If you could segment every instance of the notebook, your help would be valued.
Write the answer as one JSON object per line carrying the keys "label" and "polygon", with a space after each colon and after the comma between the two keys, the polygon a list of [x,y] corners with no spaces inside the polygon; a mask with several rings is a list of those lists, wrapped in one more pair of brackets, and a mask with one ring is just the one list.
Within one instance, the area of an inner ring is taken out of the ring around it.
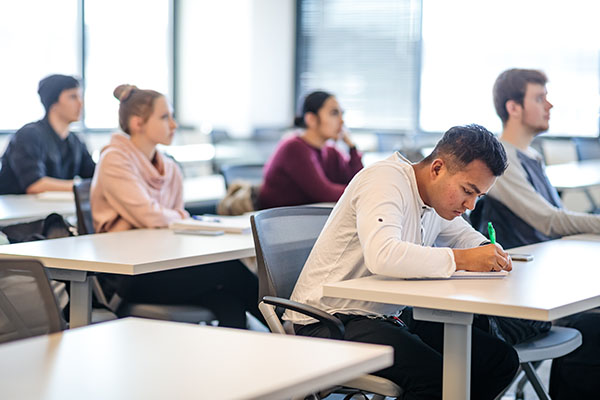
{"label": "notebook", "polygon": [[468,271],[460,270],[451,275],[450,279],[492,279],[503,278],[508,276],[509,272],[505,270],[500,271],[488,272],[480,272]]}
{"label": "notebook", "polygon": [[195,216],[185,219],[172,222],[169,226],[170,229],[177,231],[193,230],[212,231],[223,231],[226,233],[246,233],[250,232],[250,218],[247,214],[240,216]]}

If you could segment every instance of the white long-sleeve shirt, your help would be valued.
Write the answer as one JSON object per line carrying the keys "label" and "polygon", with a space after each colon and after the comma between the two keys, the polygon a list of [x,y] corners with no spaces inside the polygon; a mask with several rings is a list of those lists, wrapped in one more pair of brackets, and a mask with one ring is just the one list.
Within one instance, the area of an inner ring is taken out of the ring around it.
{"label": "white long-sleeve shirt", "polygon": [[[506,141],[501,141],[505,149],[508,160],[508,167],[503,175],[497,179],[496,183],[487,194],[502,203],[520,218],[535,229],[547,236],[568,235],[583,233],[600,233],[600,215],[590,214],[570,211],[563,208],[555,207],[540,195],[529,181],[526,173],[517,155],[518,149]],[[529,148],[525,155],[541,162],[541,157],[534,149]]]}
{"label": "white long-sleeve shirt", "polygon": [[[451,248],[473,248],[486,241],[485,237],[475,230],[462,218],[456,218],[451,221],[445,220],[423,202],[419,195],[414,170],[409,161],[397,153],[392,156],[359,172],[350,183],[332,212],[307,261],[294,289],[291,299],[314,306],[330,313],[338,313],[368,315],[385,315],[397,313],[402,307],[396,305],[323,297],[322,288],[324,284],[364,277],[376,274],[399,278],[448,277],[457,269]],[[297,324],[308,324],[316,321],[299,313],[287,311],[283,318]]]}

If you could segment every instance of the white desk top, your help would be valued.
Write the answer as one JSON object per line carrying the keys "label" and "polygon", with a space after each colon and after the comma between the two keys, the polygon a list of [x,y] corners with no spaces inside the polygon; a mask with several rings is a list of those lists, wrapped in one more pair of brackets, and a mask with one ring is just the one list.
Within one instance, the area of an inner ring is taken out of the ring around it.
{"label": "white desk top", "polygon": [[345,382],[358,376],[390,366],[393,360],[391,347],[209,327],[188,324],[129,318],[0,345],[0,397],[7,399],[188,399],[278,399],[289,398]]}
{"label": "white desk top", "polygon": [[[38,195],[0,195],[0,225],[6,225],[44,218],[49,214],[54,212],[67,217],[75,215],[75,206],[72,192],[49,192]],[[184,203],[190,203],[211,200],[220,199],[224,197],[226,193],[224,180],[222,175],[215,174],[184,179]]]}
{"label": "white desk top", "polygon": [[328,296],[420,307],[443,310],[542,320],[552,320],[600,306],[600,268],[598,268],[598,254],[600,254],[600,241],[557,240],[513,249],[510,252],[534,254],[533,262],[514,262],[514,268],[507,278],[499,279],[477,280],[445,280],[409,281],[379,276],[373,276],[325,285],[322,293]]}
{"label": "white desk top", "polygon": [[230,260],[255,256],[252,234],[227,234],[219,236],[207,236],[176,234],[169,229],[139,229],[129,231],[88,235],[46,240],[0,246],[0,258],[37,258],[47,267],[75,270],[125,274],[131,275]]}
{"label": "white desk top", "polygon": [[552,165],[546,167],[546,173],[550,181],[558,190],[571,189],[578,189],[600,185],[600,160],[585,160],[587,161],[573,162],[569,163]]}
{"label": "white desk top", "polygon": [[224,197],[226,193],[225,185],[223,176],[219,174],[215,174],[213,175],[209,175],[189,178],[185,178],[183,183],[184,187],[184,202],[187,203],[209,200],[220,199]]}
{"label": "white desk top", "polygon": [[52,213],[55,212],[64,216],[71,216],[75,215],[75,206],[72,196],[70,199],[58,200],[42,199],[35,195],[0,195],[0,224],[7,225],[21,222],[25,222],[43,218]]}

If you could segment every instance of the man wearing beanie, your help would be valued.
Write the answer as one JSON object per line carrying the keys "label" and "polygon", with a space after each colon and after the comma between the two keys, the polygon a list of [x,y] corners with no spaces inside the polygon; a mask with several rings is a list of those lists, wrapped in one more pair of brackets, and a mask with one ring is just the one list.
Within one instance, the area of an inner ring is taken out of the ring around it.
{"label": "man wearing beanie", "polygon": [[95,165],[84,143],[73,133],[69,131],[69,124],[80,119],[82,103],[78,80],[71,76],[59,75],[50,75],[39,82],[38,92],[46,113],[43,119],[27,124],[17,131],[11,139],[2,159],[0,174],[0,194],[32,194],[47,191],[71,191],[74,177],[89,178],[93,176]]}

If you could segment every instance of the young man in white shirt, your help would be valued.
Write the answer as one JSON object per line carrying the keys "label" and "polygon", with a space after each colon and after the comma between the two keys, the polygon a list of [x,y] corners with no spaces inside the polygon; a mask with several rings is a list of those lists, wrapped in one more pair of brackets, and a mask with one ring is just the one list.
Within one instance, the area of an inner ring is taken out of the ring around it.
{"label": "young man in white shirt", "polygon": [[[376,274],[402,278],[447,277],[457,270],[484,271],[512,270],[512,262],[500,246],[490,244],[459,215],[473,208],[477,198],[486,193],[506,168],[506,155],[501,145],[491,133],[481,126],[452,127],[438,143],[431,155],[415,165],[396,154],[359,172],[351,182],[338,202],[311,253],[295,287],[291,299],[315,306],[339,317],[346,327],[345,340],[392,345],[395,351],[394,366],[376,373],[397,383],[406,391],[405,399],[441,399],[443,328],[441,324],[413,320],[410,308],[400,315],[401,307],[394,305],[322,297],[322,285]],[[472,380],[471,396],[477,399],[493,399],[512,379],[518,367],[518,358],[513,348],[487,333],[487,318],[476,318],[473,325]],[[327,328],[304,315],[287,311],[284,318],[292,322],[298,335],[328,337]],[[397,320],[392,316],[400,316],[404,324]]]}

